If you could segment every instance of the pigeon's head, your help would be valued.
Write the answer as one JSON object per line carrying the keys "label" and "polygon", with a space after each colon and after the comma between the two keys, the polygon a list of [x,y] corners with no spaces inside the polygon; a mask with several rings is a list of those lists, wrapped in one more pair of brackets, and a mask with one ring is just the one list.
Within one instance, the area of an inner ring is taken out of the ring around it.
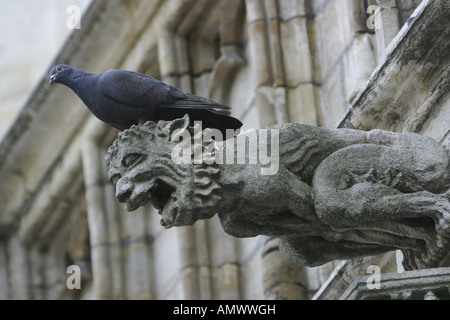
{"label": "pigeon's head", "polygon": [[49,83],[50,85],[54,83],[54,82],[59,83],[65,83],[65,80],[69,78],[76,69],[68,65],[60,64],[53,67],[50,72],[50,78]]}

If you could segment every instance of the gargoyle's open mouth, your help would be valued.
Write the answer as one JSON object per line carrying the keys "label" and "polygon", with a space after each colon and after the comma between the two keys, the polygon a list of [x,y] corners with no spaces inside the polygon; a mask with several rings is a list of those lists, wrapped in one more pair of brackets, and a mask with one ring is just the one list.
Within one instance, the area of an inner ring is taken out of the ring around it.
{"label": "gargoyle's open mouth", "polygon": [[[161,179],[156,179],[151,189],[148,191],[150,195],[150,199],[149,200],[152,205],[157,209],[159,214],[162,215],[164,211],[166,214],[170,214],[168,206],[172,197],[172,195],[175,190],[175,188]],[[164,217],[163,215],[163,220],[165,220]]]}

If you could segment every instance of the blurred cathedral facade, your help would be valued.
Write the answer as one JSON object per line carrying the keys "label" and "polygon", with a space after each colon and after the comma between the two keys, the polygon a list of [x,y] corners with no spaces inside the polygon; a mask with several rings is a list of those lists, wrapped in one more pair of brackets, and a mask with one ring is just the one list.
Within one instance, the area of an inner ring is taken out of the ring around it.
{"label": "blurred cathedral facade", "polygon": [[[130,213],[116,200],[113,184],[106,178],[105,152],[116,136],[116,130],[97,120],[71,91],[61,86],[48,87],[48,72],[53,64],[64,63],[92,73],[115,69],[132,70],[152,76],[191,93],[212,99],[232,107],[232,114],[244,123],[244,129],[259,128],[279,123],[294,122],[333,128],[379,129],[417,132],[430,136],[449,148],[450,117],[449,82],[449,6],[446,0],[110,0],[93,0],[85,9],[78,29],[73,30],[45,71],[0,142],[0,299],[330,299],[367,297],[360,278],[370,276],[369,266],[377,266],[384,277],[401,281],[423,277],[423,271],[401,273],[400,256],[394,252],[375,257],[333,262],[314,268],[293,265],[281,257],[276,239],[262,237],[239,239],[231,237],[223,231],[217,218],[198,222],[189,227],[164,229],[155,210],[149,205]],[[437,282],[450,275],[447,269],[430,271]],[[79,274],[82,287],[74,288],[69,284]],[[428,294],[418,281],[417,292]]]}

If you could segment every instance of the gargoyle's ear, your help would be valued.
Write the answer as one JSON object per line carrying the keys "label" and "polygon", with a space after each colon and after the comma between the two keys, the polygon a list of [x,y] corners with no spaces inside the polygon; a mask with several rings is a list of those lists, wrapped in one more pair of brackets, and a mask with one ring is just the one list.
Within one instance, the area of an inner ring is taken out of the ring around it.
{"label": "gargoyle's ear", "polygon": [[188,114],[184,114],[186,115],[182,118],[176,119],[168,123],[167,127],[169,139],[173,141],[178,141],[180,136],[187,130],[189,125],[190,121]]}

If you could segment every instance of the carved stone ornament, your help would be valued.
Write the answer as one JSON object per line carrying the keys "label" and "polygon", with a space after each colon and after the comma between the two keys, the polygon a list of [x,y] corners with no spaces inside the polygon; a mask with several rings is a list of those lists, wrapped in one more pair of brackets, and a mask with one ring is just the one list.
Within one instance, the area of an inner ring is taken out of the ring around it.
{"label": "carved stone ornament", "polygon": [[440,266],[450,252],[450,158],[448,153],[437,141],[422,135],[411,133],[396,133],[378,130],[368,132],[348,129],[328,129],[300,124],[290,123],[242,133],[223,142],[214,130],[201,130],[200,123],[193,127],[189,127],[189,117],[170,121],[148,122],[139,128],[135,126],[121,133],[109,149],[106,159],[109,177],[116,187],[116,197],[130,212],[150,201],[162,216],[161,224],[166,227],[191,225],[199,219],[208,219],[217,214],[225,231],[235,237],[252,237],[263,235],[279,238],[281,251],[287,260],[300,265],[316,266],[337,259],[347,259],[377,254],[398,249],[404,253],[404,267],[408,270]]}

